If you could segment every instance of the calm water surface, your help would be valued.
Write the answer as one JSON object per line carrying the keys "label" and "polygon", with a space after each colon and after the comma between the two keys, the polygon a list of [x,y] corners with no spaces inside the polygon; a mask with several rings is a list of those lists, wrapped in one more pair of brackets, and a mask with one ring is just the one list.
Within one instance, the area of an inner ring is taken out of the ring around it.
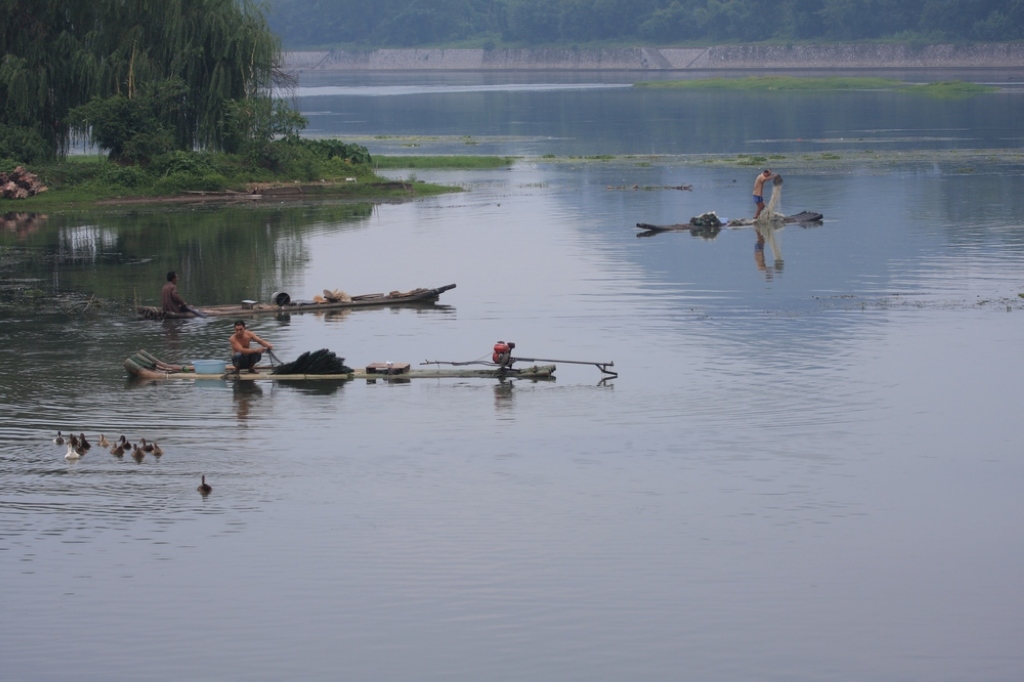
{"label": "calm water surface", "polygon": [[[1014,680],[1024,675],[1024,568],[1021,427],[1024,206],[1021,168],[981,164],[964,173],[944,166],[823,172],[773,160],[785,177],[783,209],[824,212],[824,224],[774,231],[760,259],[752,229],[724,230],[711,240],[678,231],[639,238],[635,223],[676,224],[711,209],[728,218],[752,214],[750,189],[756,169],[721,169],[663,161],[575,164],[530,158],[510,170],[416,173],[467,190],[435,198],[383,206],[313,205],[49,216],[34,229],[2,233],[0,242],[25,258],[4,266],[3,276],[79,303],[71,313],[40,315],[7,307],[0,322],[0,522],[0,672],[5,680],[283,679]],[[354,294],[457,283],[434,307],[256,319],[250,325],[286,359],[327,346],[356,366],[375,361],[470,360],[485,356],[496,339],[514,340],[523,357],[613,361],[621,376],[605,383],[593,367],[560,364],[555,382],[441,380],[396,384],[132,383],[119,363],[140,346],[170,360],[224,356],[232,320],[138,322],[128,312],[134,299],[155,304],[165,271],[174,268],[189,302],[208,304],[289,291],[295,299],[338,287]],[[635,91],[576,87],[542,92],[565,111],[586,109],[598,125],[570,143],[587,155],[659,147],[678,124],[644,104],[626,121],[605,98]],[[51,440],[58,430],[157,439],[166,455],[118,459],[97,448],[73,464]],[[336,111],[370,105],[397,117],[431,116],[420,96],[371,93],[304,97],[305,110]],[[992,132],[967,115],[1004,101],[929,104],[971,147],[1018,148],[997,119]],[[720,121],[719,143],[696,138],[685,144],[743,153],[753,135],[784,136],[753,113],[760,96]],[[488,99],[540,93],[517,87],[429,94],[436,112],[483,111],[504,118],[509,112]],[[536,134],[531,150],[568,153],[550,107],[530,108],[516,112]],[[423,131],[438,135],[511,135],[475,125],[476,113]],[[384,135],[416,134],[403,125],[369,119],[364,129]],[[851,127],[899,128],[907,122],[884,112]],[[775,104],[781,117],[814,119],[804,103]],[[651,131],[648,142],[625,143],[632,129]],[[195,490],[203,473],[215,490],[205,499]],[[877,94],[850,101],[874,111]],[[79,312],[93,293],[105,307]],[[686,184],[693,190],[631,189]]]}

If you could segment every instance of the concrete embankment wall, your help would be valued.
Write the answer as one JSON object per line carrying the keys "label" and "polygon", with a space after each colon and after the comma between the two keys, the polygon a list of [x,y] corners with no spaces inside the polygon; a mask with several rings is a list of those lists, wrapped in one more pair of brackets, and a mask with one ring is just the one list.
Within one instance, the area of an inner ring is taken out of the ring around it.
{"label": "concrete embankment wall", "polygon": [[398,71],[421,70],[676,70],[783,69],[986,68],[1024,68],[1024,43],[988,43],[969,45],[940,45],[920,46],[884,44],[789,46],[726,46],[703,48],[662,48],[648,47],[605,49],[544,48],[540,49],[383,49],[368,51],[298,51],[285,53],[285,68],[292,70]]}

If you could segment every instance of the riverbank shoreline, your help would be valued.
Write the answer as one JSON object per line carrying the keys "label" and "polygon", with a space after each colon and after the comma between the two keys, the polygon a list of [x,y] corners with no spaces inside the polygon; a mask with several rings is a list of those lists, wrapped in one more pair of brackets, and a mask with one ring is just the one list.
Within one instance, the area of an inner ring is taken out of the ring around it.
{"label": "riverbank shoreline", "polygon": [[462,49],[406,49],[290,51],[284,53],[284,69],[292,71],[360,71],[473,70],[591,70],[684,71],[851,69],[957,69],[1024,68],[1024,43],[942,44],[922,46],[911,44],[759,45],[718,46],[695,48],[669,48],[647,47],[612,48]]}

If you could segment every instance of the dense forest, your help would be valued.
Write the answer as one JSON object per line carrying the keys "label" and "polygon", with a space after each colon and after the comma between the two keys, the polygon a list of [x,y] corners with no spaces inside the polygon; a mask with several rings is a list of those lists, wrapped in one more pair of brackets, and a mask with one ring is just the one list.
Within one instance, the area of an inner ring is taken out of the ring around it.
{"label": "dense forest", "polygon": [[1024,0],[269,0],[268,21],[288,49],[331,46],[364,48],[454,45],[486,47],[573,44],[596,42],[663,45],[769,41],[800,41],[903,40],[919,42],[958,41],[1003,41],[1024,39]]}

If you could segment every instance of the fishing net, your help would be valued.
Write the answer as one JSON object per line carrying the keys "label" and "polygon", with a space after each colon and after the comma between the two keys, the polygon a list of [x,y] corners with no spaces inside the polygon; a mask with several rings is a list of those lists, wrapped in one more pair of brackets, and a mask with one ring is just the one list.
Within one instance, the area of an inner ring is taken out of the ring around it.
{"label": "fishing net", "polygon": [[303,353],[294,361],[278,365],[273,369],[272,374],[287,375],[297,374],[314,375],[324,375],[347,374],[352,373],[353,369],[344,364],[344,358],[340,358],[334,353],[327,349],[323,349],[316,351]]}
{"label": "fishing net", "polygon": [[690,225],[696,227],[722,227],[722,222],[715,212],[711,211],[691,218],[689,222]]}

